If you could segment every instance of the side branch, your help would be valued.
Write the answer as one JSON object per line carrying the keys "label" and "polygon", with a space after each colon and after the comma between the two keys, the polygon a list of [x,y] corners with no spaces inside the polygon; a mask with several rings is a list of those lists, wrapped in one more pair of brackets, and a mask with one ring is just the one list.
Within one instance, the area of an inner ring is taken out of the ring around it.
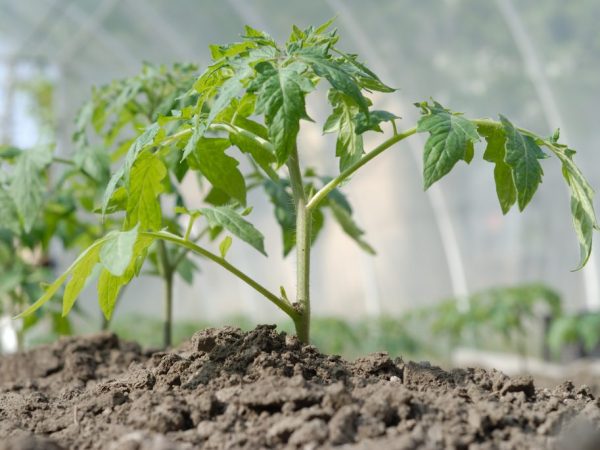
{"label": "side branch", "polygon": [[365,156],[342,172],[342,173],[328,183],[316,193],[314,195],[307,204],[307,209],[310,211],[316,208],[326,197],[332,191],[362,167],[396,143],[416,133],[417,128],[413,127],[401,133],[395,134],[390,138],[365,155]]}
{"label": "side branch", "polygon": [[140,232],[140,235],[144,235],[156,239],[172,242],[206,258],[211,260],[239,278],[264,296],[287,314],[294,320],[298,317],[298,311],[290,304],[270,291],[224,259],[190,241],[168,232],[161,231],[159,232]]}

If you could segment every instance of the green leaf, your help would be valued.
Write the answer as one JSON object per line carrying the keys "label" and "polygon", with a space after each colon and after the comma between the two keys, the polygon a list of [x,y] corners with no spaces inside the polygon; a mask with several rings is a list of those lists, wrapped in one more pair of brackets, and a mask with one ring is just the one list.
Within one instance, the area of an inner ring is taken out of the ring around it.
{"label": "green leaf", "polygon": [[156,123],[154,123],[145,130],[141,135],[136,138],[129,148],[126,157],[125,162],[111,178],[103,195],[103,201],[102,214],[105,214],[110,200],[120,181],[124,178],[128,184],[129,182],[130,172],[136,160],[143,149],[153,144],[155,138],[160,130],[160,126]]}
{"label": "green leaf", "polygon": [[16,147],[10,146],[0,146],[0,158],[5,159],[12,159],[17,157],[20,156],[23,151],[23,150],[20,149]]}
{"label": "green leaf", "polygon": [[517,200],[517,193],[510,166],[505,162],[506,146],[506,138],[503,130],[495,127],[479,127],[478,131],[487,140],[487,146],[483,156],[485,160],[495,164],[494,171],[494,176],[497,195],[503,214],[507,214],[511,207]]}
{"label": "green leaf", "polygon": [[223,259],[225,259],[229,249],[231,247],[232,243],[232,239],[230,236],[226,236],[221,242],[219,246],[220,254]]}
{"label": "green leaf", "polygon": [[277,68],[269,62],[259,62],[255,68],[258,74],[248,87],[248,92],[257,92],[257,99],[255,111],[258,115],[264,112],[266,124],[269,132],[269,138],[275,149],[277,160],[280,165],[285,163],[296,144],[296,140],[300,127],[300,119],[310,120],[305,109],[305,94],[312,91],[314,87],[310,79],[304,75],[306,71],[306,65],[296,62],[292,63],[284,67]]}
{"label": "green leaf", "polygon": [[384,132],[379,125],[382,122],[392,122],[396,119],[399,119],[399,117],[387,111],[379,110],[370,110],[368,116],[363,112],[358,113],[354,118],[356,122],[356,131],[359,135],[369,130],[380,132]]}
{"label": "green leaf", "polygon": [[62,285],[74,271],[82,261],[86,259],[88,254],[95,252],[109,240],[112,236],[108,236],[97,240],[79,255],[79,256],[64,273],[45,289],[44,294],[24,311],[17,315],[16,318],[20,318],[31,314],[37,310],[52,298],[58,291]]}
{"label": "green leaf", "polygon": [[12,197],[4,188],[0,186],[0,229],[4,228],[16,234],[20,234],[20,223],[17,209]]}
{"label": "green leaf", "polygon": [[368,115],[368,101],[362,94],[361,89],[351,73],[342,62],[331,58],[328,54],[328,45],[323,45],[318,47],[304,48],[298,51],[295,55],[310,66],[316,75],[327,79],[331,86],[336,90],[343,93],[352,99],[363,113]]}
{"label": "green leaf", "polygon": [[145,129],[144,132],[137,137],[129,149],[125,159],[125,177],[127,181],[128,179],[130,171],[142,150],[152,145],[161,128],[156,122]]}
{"label": "green leaf", "polygon": [[52,146],[43,145],[24,151],[19,157],[15,166],[9,190],[26,233],[30,231],[42,208],[45,189],[42,172],[52,159]]}
{"label": "green leaf", "polygon": [[97,290],[98,292],[98,301],[101,309],[106,318],[110,319],[120,292],[123,286],[127,285],[134,277],[138,275],[146,257],[148,248],[154,240],[152,236],[138,235],[132,248],[131,255],[127,262],[126,267],[121,275],[115,275],[107,268],[102,269],[98,282]]}
{"label": "green leaf", "polygon": [[222,206],[211,208],[205,208],[199,209],[207,219],[208,223],[211,228],[218,227],[222,227],[249,244],[257,250],[266,256],[264,248],[264,237],[251,223],[247,221],[231,207]]}
{"label": "green leaf", "polygon": [[517,193],[517,198],[519,209],[521,212],[530,201],[542,180],[543,171],[541,166],[539,160],[547,157],[532,137],[523,134],[516,129],[504,116],[500,116],[506,137],[506,150],[505,161],[511,168],[514,182]]}
{"label": "green leaf", "polygon": [[197,265],[189,258],[185,256],[179,263],[176,268],[176,270],[180,277],[189,285],[191,285],[193,281],[194,275],[199,269]]}
{"label": "green leaf", "polygon": [[363,250],[372,255],[376,254],[375,250],[362,238],[364,231],[360,229],[353,219],[349,211],[341,205],[334,201],[330,201],[328,205],[333,213],[334,217],[345,233],[353,239],[359,246]]}
{"label": "green leaf", "polygon": [[240,133],[230,133],[229,137],[232,144],[238,147],[243,152],[251,155],[254,161],[267,173],[274,172],[270,165],[276,162],[275,155],[267,150],[264,146],[259,144],[256,140],[244,135]]}
{"label": "green leaf", "polygon": [[134,254],[133,250],[138,236],[138,226],[128,231],[118,232],[111,232],[107,240],[102,247],[99,255],[100,261],[105,268],[111,273],[116,276],[121,276],[129,265]]}
{"label": "green leaf", "polygon": [[328,99],[333,108],[332,114],[328,118],[325,123],[323,131],[325,133],[337,132],[336,147],[336,156],[340,158],[339,165],[341,172],[359,160],[364,155],[363,139],[356,129],[356,123],[353,119],[359,112],[358,106],[342,93],[334,90],[329,90]]}
{"label": "green leaf", "polygon": [[243,176],[237,167],[239,163],[236,159],[227,155],[224,151],[232,145],[228,139],[214,138],[201,138],[198,142],[195,151],[189,155],[188,162],[190,168],[200,171],[213,186],[221,190],[244,205],[246,204],[246,188]]}
{"label": "green leaf", "polygon": [[103,269],[99,277],[97,288],[98,300],[101,310],[108,321],[111,317],[120,291],[124,284],[125,284],[122,279],[124,277],[114,275],[106,269]]}
{"label": "green leaf", "polygon": [[73,159],[76,166],[91,177],[96,181],[104,183],[110,178],[110,159],[108,154],[105,149],[94,146],[86,146],[78,149],[75,154]]}
{"label": "green leaf", "polygon": [[390,87],[383,83],[375,73],[373,72],[362,63],[357,60],[358,56],[354,54],[347,54],[336,49],[334,51],[342,57],[348,63],[347,70],[352,69],[354,75],[362,88],[373,91],[388,93],[394,92],[397,90]]}
{"label": "green leaf", "polygon": [[182,157],[182,161],[186,159],[195,149],[199,141],[204,134],[206,130],[206,122],[201,121],[201,116],[199,113],[194,115],[192,119],[192,133],[189,139],[186,144]]}
{"label": "green leaf", "polygon": [[94,247],[81,258],[79,262],[73,270],[71,278],[67,284],[63,295],[62,314],[64,317],[69,313],[81,292],[87,284],[88,277],[93,273],[94,269],[100,261],[100,246]]}
{"label": "green leaf", "polygon": [[162,224],[162,216],[160,204],[159,195],[165,191],[162,181],[167,176],[167,169],[159,157],[155,154],[148,152],[144,152],[137,159],[132,169],[131,173],[127,203],[126,228],[131,228],[139,224],[139,228],[144,231],[149,230],[155,231],[161,228]]}
{"label": "green leaf", "polygon": [[577,269],[581,268],[588,262],[592,249],[593,230],[598,228],[593,204],[594,192],[590,185],[574,162],[572,158],[575,153],[573,150],[557,146],[550,147],[562,162],[562,173],[570,189],[571,203],[571,209],[573,225],[580,244],[580,263]]}
{"label": "green leaf", "polygon": [[479,140],[475,125],[463,117],[450,112],[437,103],[428,108],[428,114],[421,117],[418,122],[417,132],[429,132],[430,136],[426,141],[424,153],[424,184],[425,190],[449,172],[458,161],[465,159],[469,145]]}
{"label": "green leaf", "polygon": [[276,219],[282,230],[283,253],[286,257],[294,247],[295,243],[295,228],[296,216],[293,204],[293,197],[287,189],[288,184],[287,180],[279,180],[278,182],[271,180],[264,181],[264,187],[271,201],[275,208],[274,212]]}
{"label": "green leaf", "polygon": [[210,109],[210,112],[207,119],[207,126],[211,124],[220,112],[230,105],[232,101],[238,97],[244,90],[243,80],[249,77],[254,71],[248,66],[238,61],[234,66],[234,74],[223,83],[218,90],[217,96]]}

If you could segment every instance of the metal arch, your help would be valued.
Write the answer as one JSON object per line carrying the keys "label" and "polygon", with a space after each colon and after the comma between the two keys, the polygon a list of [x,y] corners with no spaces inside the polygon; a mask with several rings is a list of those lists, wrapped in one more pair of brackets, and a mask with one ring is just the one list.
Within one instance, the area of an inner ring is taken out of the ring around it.
{"label": "metal arch", "polygon": [[[10,55],[10,59],[16,60],[25,53],[25,49],[31,46],[35,46],[36,42],[40,41],[44,34],[51,25],[55,19],[59,17],[73,0],[67,0],[63,2],[60,0],[54,0],[50,5],[47,12],[40,20],[33,24],[31,32],[23,39],[17,50]],[[21,11],[13,9],[14,13],[23,17],[25,17]],[[26,16],[27,20],[31,20],[30,16]]]}
{"label": "metal arch", "polygon": [[[464,310],[469,308],[469,293],[462,256],[449,210],[442,192],[438,185],[433,184],[426,193],[430,202],[443,247],[446,261],[448,266],[453,293],[457,300],[459,307]],[[376,50],[360,24],[342,1],[338,0],[326,0],[326,2],[333,11],[339,14],[340,20],[353,30],[352,36],[356,44],[364,54],[373,55],[370,59],[378,72],[382,73],[385,78],[392,79],[391,74],[385,62],[378,56]],[[421,167],[421,155],[424,144],[423,139],[417,134],[416,138],[408,141],[413,156],[417,165]],[[414,114],[405,111],[402,116],[410,118]],[[401,111],[403,106],[399,103],[396,107]]]}
{"label": "metal arch", "polygon": [[[500,11],[520,54],[528,76],[534,88],[544,114],[545,119],[551,130],[561,127],[561,136],[568,142],[563,120],[558,103],[540,62],[532,40],[511,0],[496,0],[496,6]],[[592,253],[587,265],[582,269],[587,308],[595,310],[600,309],[600,283],[598,277],[598,267],[594,252]]]}
{"label": "metal arch", "polygon": [[64,46],[56,58],[59,65],[63,65],[67,64],[72,56],[94,35],[111,51],[111,55],[119,59],[122,64],[129,69],[134,69],[133,55],[122,46],[111,34],[106,32],[102,27],[102,23],[108,16],[119,2],[119,0],[103,0],[92,14],[87,15],[73,3],[71,7],[66,10],[66,15],[76,22],[81,24],[77,32],[72,38],[69,45]]}
{"label": "metal arch", "polygon": [[145,0],[131,0],[124,4],[131,9],[135,3],[138,7],[135,14],[141,14],[147,22],[151,23],[153,31],[158,31],[161,37],[165,39],[178,58],[188,58],[190,54],[194,54],[194,50],[187,40],[183,39],[180,33],[175,30],[172,25],[159,14],[157,12],[154,6]]}

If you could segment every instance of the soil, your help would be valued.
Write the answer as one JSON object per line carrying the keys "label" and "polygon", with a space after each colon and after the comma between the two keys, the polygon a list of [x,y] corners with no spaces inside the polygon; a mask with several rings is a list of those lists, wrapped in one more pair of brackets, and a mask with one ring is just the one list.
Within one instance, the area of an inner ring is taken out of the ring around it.
{"label": "soil", "polygon": [[508,377],[499,372],[476,369],[443,370],[426,363],[404,362],[378,353],[349,362],[335,356],[322,355],[314,346],[302,345],[295,338],[276,331],[273,326],[261,326],[248,333],[229,327],[200,331],[181,347],[165,352],[142,350],[138,345],[121,341],[112,333],[64,339],[56,343],[0,359],[0,450],[110,449],[143,450],[189,449],[249,449],[272,448],[301,449],[331,448],[350,449],[547,449],[600,449],[600,403],[585,386],[577,388],[568,381],[553,389],[537,389],[529,377]]}

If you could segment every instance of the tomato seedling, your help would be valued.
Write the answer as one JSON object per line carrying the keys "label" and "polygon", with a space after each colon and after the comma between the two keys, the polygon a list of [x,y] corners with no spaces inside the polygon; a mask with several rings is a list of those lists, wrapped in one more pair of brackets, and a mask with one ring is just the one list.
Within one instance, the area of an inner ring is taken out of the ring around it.
{"label": "tomato seedling", "polygon": [[[188,100],[184,94],[189,91],[198,75],[197,67],[190,64],[176,64],[170,68],[145,64],[140,73],[134,76],[114,81],[107,85],[93,90],[91,98],[81,108],[76,120],[76,130],[73,137],[76,149],[74,157],[75,164],[97,182],[100,198],[110,176],[110,165],[122,160],[135,138],[137,130],[148,126],[174,109],[180,109],[187,106]],[[160,277],[164,287],[163,302],[164,306],[163,343],[165,347],[171,345],[172,335],[173,285],[177,274],[187,283],[191,283],[198,268],[188,256],[189,250],[167,244],[162,241],[153,247],[147,259],[151,267],[144,273]],[[178,186],[186,172],[180,169],[175,153],[166,163],[170,166],[169,178],[161,184],[160,193],[174,195],[176,206],[183,207],[185,202]],[[155,214],[154,220],[159,228],[165,228],[174,233],[183,233],[176,210],[164,215]],[[137,201],[135,196],[128,196],[117,193],[113,198],[110,207],[116,211],[124,207],[120,202]],[[109,316],[105,314],[102,328],[107,329],[109,325]],[[210,230],[205,227],[193,240],[200,238]],[[113,228],[104,221],[105,231]],[[115,305],[124,291],[120,290]]]}
{"label": "tomato seedling", "polygon": [[[104,214],[123,211],[122,231],[112,231],[92,244],[46,291],[44,295],[22,314],[29,314],[45,303],[66,282],[62,312],[68,313],[95,267],[102,268],[98,283],[99,302],[107,317],[112,313],[119,290],[138,274],[153,242],[172,243],[217,263],[259,292],[293,319],[298,338],[309,343],[311,310],[310,287],[311,246],[323,224],[326,210],[365,251],[372,251],[352,217],[350,205],[338,187],[375,158],[416,133],[429,133],[424,150],[423,184],[426,189],[450,172],[459,161],[471,162],[478,142],[487,141],[483,158],[495,165],[494,176],[500,207],[505,214],[515,203],[521,212],[531,200],[543,178],[542,160],[552,155],[558,158],[571,195],[571,212],[581,251],[580,268],[590,257],[593,229],[598,228],[593,208],[593,191],[573,161],[574,150],[559,142],[558,132],[546,138],[514,125],[509,119],[470,119],[435,102],[419,102],[421,117],[416,125],[398,132],[394,113],[374,109],[368,95],[373,92],[394,92],[356,57],[337,48],[338,35],[329,22],[318,27],[294,28],[288,41],[280,46],[266,33],[247,27],[242,42],[210,47],[214,61],[183,96],[188,106],[163,114],[141,132],[129,147],[123,164],[111,178],[104,193],[102,209]],[[213,231],[223,229],[265,254],[262,234],[244,217],[249,211],[246,202],[247,188],[260,183],[275,205],[275,216],[282,228],[285,253],[296,248],[297,282],[295,297],[290,299],[283,288],[276,294],[225,259],[232,239],[228,236],[219,243],[220,255],[189,239],[192,223],[202,218]],[[337,134],[335,153],[339,160],[339,173],[332,177],[321,176],[312,168],[302,168],[298,138],[302,120],[312,120],[305,109],[306,98],[322,81],[329,84],[327,99],[333,110],[324,125],[324,132]],[[164,227],[159,196],[165,192],[169,173],[183,173],[193,171],[212,187],[213,205],[186,212],[189,216],[188,232],[178,234]],[[391,124],[392,134],[369,152],[364,151],[363,133],[381,131],[384,123]],[[252,172],[245,178],[237,165],[240,154],[250,159]],[[231,147],[238,149],[235,157],[228,153]]]}

